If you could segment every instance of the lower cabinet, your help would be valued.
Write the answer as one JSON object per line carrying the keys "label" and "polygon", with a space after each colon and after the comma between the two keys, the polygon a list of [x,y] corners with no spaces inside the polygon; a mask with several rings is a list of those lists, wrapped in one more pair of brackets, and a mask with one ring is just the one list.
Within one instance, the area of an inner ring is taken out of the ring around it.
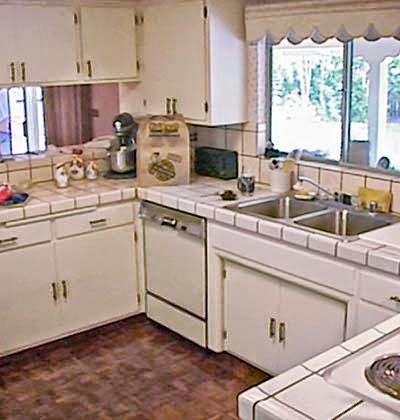
{"label": "lower cabinet", "polygon": [[345,303],[312,290],[295,285],[277,277],[225,260],[225,268],[226,272],[224,297],[226,338],[225,345],[226,350],[262,369],[274,374],[278,374],[343,341],[345,333],[347,307]]}
{"label": "lower cabinet", "polygon": [[[28,223],[22,227],[8,228],[0,228],[0,356],[11,353],[72,333],[138,312],[136,258],[134,239],[133,207],[129,202],[118,206],[102,207],[94,213],[68,216],[61,222],[69,224],[74,236],[52,239],[49,221],[41,223]],[[102,221],[102,224],[89,225],[92,218]],[[87,219],[88,229],[82,227],[81,219]],[[77,234],[76,226],[81,227],[81,234]],[[91,227],[91,233],[86,232]]]}
{"label": "lower cabinet", "polygon": [[386,308],[375,305],[368,302],[360,301],[358,305],[357,329],[353,333],[358,334],[377,325],[379,323],[384,321],[389,318],[393,317],[397,313],[387,308]]}
{"label": "lower cabinet", "polygon": [[55,296],[56,278],[56,273],[51,244],[47,243],[0,253],[0,265],[1,269],[0,280],[1,291],[0,296],[0,355],[42,341],[57,335],[61,332],[60,320],[56,315],[58,309]]}
{"label": "lower cabinet", "polygon": [[133,225],[128,225],[59,240],[56,243],[56,257],[59,282],[59,299],[63,302],[61,314],[65,330],[73,331],[91,325],[100,323],[127,314],[135,312],[138,308],[137,298],[136,267],[133,238],[134,238]]}

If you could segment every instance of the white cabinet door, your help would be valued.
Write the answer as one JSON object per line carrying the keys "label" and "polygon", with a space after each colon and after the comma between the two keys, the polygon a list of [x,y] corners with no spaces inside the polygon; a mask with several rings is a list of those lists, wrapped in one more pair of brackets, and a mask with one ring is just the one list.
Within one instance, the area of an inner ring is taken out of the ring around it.
{"label": "white cabinet door", "polygon": [[151,114],[166,114],[166,98],[177,98],[177,112],[183,113],[184,117],[191,120],[204,120],[206,116],[204,106],[206,99],[206,58],[205,35],[205,23],[203,15],[203,1],[198,0],[154,5],[145,8],[144,13],[143,37],[144,51],[143,80],[147,112]]}
{"label": "white cabinet door", "polygon": [[389,318],[394,316],[397,312],[375,305],[368,303],[369,302],[360,301],[358,305],[358,309],[357,326],[354,332],[356,335],[364,331],[373,327],[379,323]]}
{"label": "white cabinet door", "polygon": [[44,244],[6,252],[0,254],[0,265],[1,269],[0,284],[1,289],[0,298],[0,354],[8,352],[37,343],[59,334],[60,328],[57,315],[58,311],[57,306],[56,295],[53,300],[52,282],[56,288],[56,275],[51,244]]}
{"label": "white cabinet door", "polygon": [[277,326],[279,311],[280,280],[274,277],[229,261],[225,261],[226,274],[224,303],[225,307],[226,350],[262,369],[273,373],[277,372],[279,347],[277,343]]}
{"label": "white cabinet door", "polygon": [[16,34],[16,44],[14,53],[17,61],[19,82],[42,82],[73,81],[77,80],[77,58],[76,49],[77,45],[76,28],[74,21],[74,8],[65,6],[34,6],[23,5],[15,6],[16,18],[14,30]]}
{"label": "white cabinet door", "polygon": [[1,53],[0,68],[0,84],[10,84],[16,80],[16,49],[15,45],[16,25],[17,21],[15,11],[15,6],[11,6],[2,4],[0,7],[0,49]]}
{"label": "white cabinet door", "polygon": [[126,79],[134,79],[137,75],[135,32],[135,22],[133,9],[121,7],[81,7],[82,61],[84,78],[89,80]]}
{"label": "white cabinet door", "polygon": [[62,313],[65,332],[73,331],[110,320],[114,318],[130,314],[137,310],[137,286],[136,265],[133,236],[133,230],[132,225],[106,230],[60,240],[56,244],[56,255],[59,280],[63,290],[64,300]]}
{"label": "white cabinet door", "polygon": [[302,287],[282,281],[281,304],[279,323],[280,330],[278,334],[280,350],[278,373],[282,372],[340,343],[344,340],[347,307],[345,303],[339,301]]}

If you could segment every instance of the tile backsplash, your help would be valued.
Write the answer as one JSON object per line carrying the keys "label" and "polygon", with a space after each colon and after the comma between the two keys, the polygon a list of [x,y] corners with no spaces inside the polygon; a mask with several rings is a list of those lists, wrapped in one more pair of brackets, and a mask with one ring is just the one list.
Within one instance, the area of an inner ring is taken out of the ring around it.
{"label": "tile backsplash", "polygon": [[[50,181],[54,179],[54,169],[57,164],[71,160],[72,155],[60,153],[56,154],[45,153],[40,155],[24,156],[17,156],[0,164],[0,183],[7,183],[13,185],[17,185],[28,181],[36,183]],[[101,172],[108,170],[108,161],[106,158],[106,151],[102,149],[86,149],[81,156],[86,161],[88,161],[95,156]]]}
{"label": "tile backsplash", "polygon": [[[254,174],[258,182],[269,185],[271,172],[268,166],[268,161],[260,152],[260,146],[265,143],[265,123],[256,123],[253,129],[249,129],[247,124],[231,126],[216,127],[190,126],[193,140],[192,147],[207,146],[225,148],[238,151],[239,156],[239,171]],[[296,166],[295,177],[302,175],[310,178],[333,191],[342,192],[353,195],[358,193],[359,186],[382,190],[393,194],[392,211],[400,214],[400,177],[393,174],[381,174],[376,172],[341,166],[337,166],[314,162],[300,161]],[[313,186],[304,184],[309,190],[316,190]]]}

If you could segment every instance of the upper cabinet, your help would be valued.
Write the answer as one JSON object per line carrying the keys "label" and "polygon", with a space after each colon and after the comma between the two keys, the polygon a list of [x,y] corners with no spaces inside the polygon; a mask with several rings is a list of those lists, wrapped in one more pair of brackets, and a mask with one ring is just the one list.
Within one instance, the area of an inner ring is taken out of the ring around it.
{"label": "upper cabinet", "polygon": [[133,8],[121,7],[81,7],[80,12],[81,48],[81,67],[82,77],[86,80],[127,80],[136,78],[137,74],[137,66],[135,36],[135,17]]}
{"label": "upper cabinet", "polygon": [[135,40],[135,19],[134,10],[130,7],[117,5],[109,6],[95,6],[76,8],[72,5],[61,5],[20,3],[18,4],[0,4],[0,48],[2,56],[0,63],[0,85],[49,84],[68,84],[95,81],[118,81],[135,80],[137,76],[136,45]]}
{"label": "upper cabinet", "polygon": [[0,5],[0,48],[2,56],[0,68],[0,84],[9,84],[71,82],[77,80],[76,57],[76,37],[74,21],[74,8],[66,6],[15,5]]}
{"label": "upper cabinet", "polygon": [[137,91],[137,101],[140,109],[150,114],[182,113],[188,121],[197,124],[217,125],[239,123],[247,120],[246,103],[246,87],[247,83],[246,62],[246,51],[244,37],[243,3],[239,0],[195,0],[185,1],[173,0],[161,3],[151,3],[143,9],[143,45],[142,84]]}

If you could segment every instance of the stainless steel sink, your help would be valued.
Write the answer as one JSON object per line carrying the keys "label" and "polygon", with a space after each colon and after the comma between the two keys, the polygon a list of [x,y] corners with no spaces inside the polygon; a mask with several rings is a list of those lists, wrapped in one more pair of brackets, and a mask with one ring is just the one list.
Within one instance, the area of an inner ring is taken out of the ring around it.
{"label": "stainless steel sink", "polygon": [[371,215],[364,213],[356,213],[345,210],[337,209],[333,209],[316,215],[311,215],[293,221],[295,224],[301,226],[332,234],[343,236],[355,236],[369,231],[375,229],[389,225],[391,222],[383,216],[375,215]]}
{"label": "stainless steel sink", "polygon": [[288,197],[283,197],[266,199],[245,203],[241,203],[227,207],[229,209],[252,215],[278,219],[290,219],[321,210],[327,209],[327,206],[321,204],[316,202],[302,201],[286,196]]}
{"label": "stainless steel sink", "polygon": [[370,213],[358,211],[350,206],[346,206],[339,203],[327,201],[313,201],[315,202],[297,200],[291,196],[275,197],[249,201],[225,207],[234,211],[262,218],[273,219],[282,224],[293,226],[312,232],[317,232],[338,238],[344,240],[352,240],[357,239],[357,235],[398,222],[399,218],[394,216],[377,213]]}

